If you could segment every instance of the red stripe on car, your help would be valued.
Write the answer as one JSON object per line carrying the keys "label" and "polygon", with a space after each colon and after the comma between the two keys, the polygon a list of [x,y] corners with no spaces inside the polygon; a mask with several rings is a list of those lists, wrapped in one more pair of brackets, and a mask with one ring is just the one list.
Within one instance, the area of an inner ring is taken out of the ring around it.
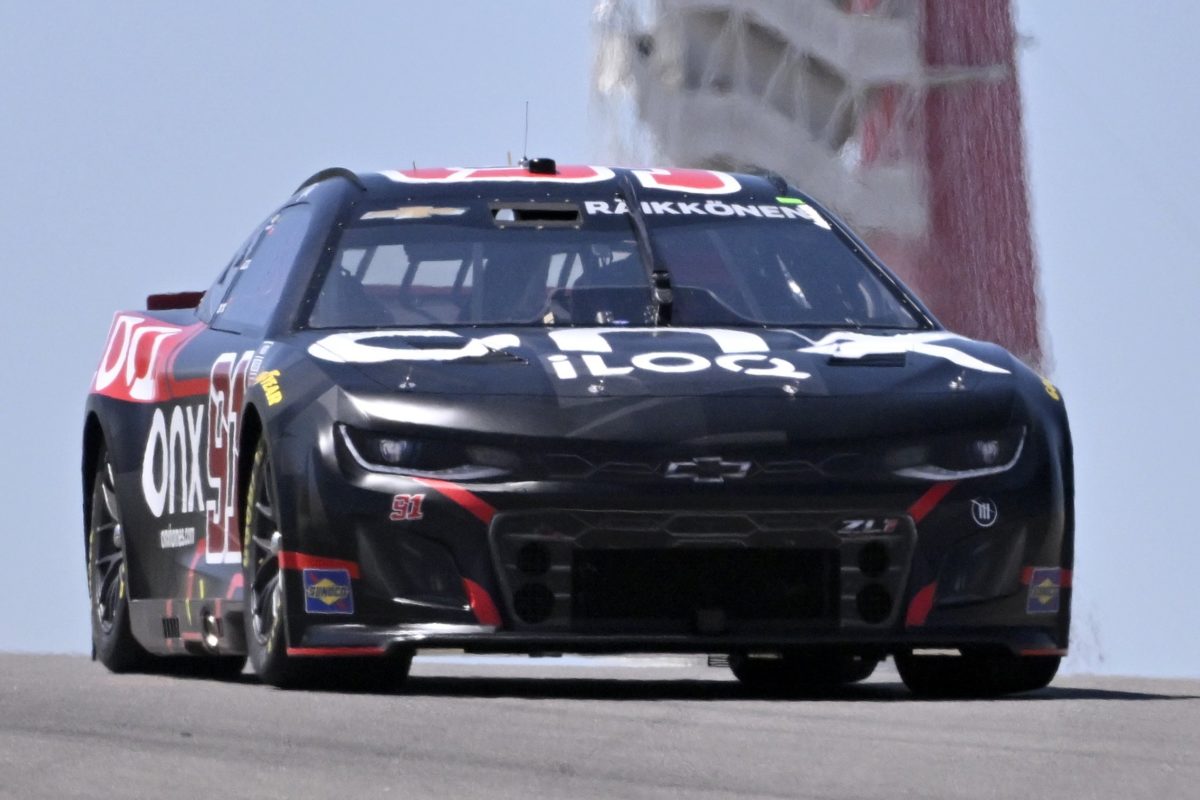
{"label": "red stripe on car", "polygon": [[310,555],[292,551],[281,551],[278,555],[280,567],[284,569],[300,570],[305,569],[339,569],[346,570],[352,578],[357,579],[361,576],[359,566],[356,562]]}
{"label": "red stripe on car", "polygon": [[197,544],[192,557],[188,570],[186,581],[186,598],[192,598],[196,576],[196,570],[201,558],[203,557],[206,551],[206,540],[201,539]]}
{"label": "red stripe on car", "polygon": [[386,654],[386,648],[378,646],[364,646],[354,647],[348,646],[346,647],[287,647],[286,652],[287,656],[308,657],[349,657],[372,656],[382,656]]}
{"label": "red stripe on car", "polygon": [[183,347],[207,327],[203,322],[181,327],[152,316],[129,312],[118,312],[113,318],[104,352],[93,379],[91,392],[129,402],[158,403],[207,391],[207,381],[183,381],[178,388],[174,387],[174,361]]}
{"label": "red stripe on car", "polygon": [[1031,649],[1024,649],[1019,651],[1020,656],[1046,657],[1055,656],[1065,656],[1069,653],[1066,648],[1033,648]]}
{"label": "red stripe on car", "polygon": [[[1061,569],[1059,586],[1062,588],[1069,588],[1072,586],[1073,574],[1072,570],[1065,569]],[[1028,585],[1032,582],[1032,578],[1035,567],[1031,566],[1027,566],[1023,568],[1021,575],[1021,584]]]}
{"label": "red stripe on car", "polygon": [[908,510],[908,514],[913,518],[914,522],[919,522],[933,510],[951,490],[956,485],[956,481],[936,483],[928,489]]}
{"label": "red stripe on car", "polygon": [[435,490],[465,509],[484,523],[489,524],[496,513],[496,509],[473,493],[461,486],[451,482],[436,479],[420,478],[413,478],[416,482]]}
{"label": "red stripe on car", "polygon": [[470,607],[480,625],[494,626],[498,628],[502,626],[502,620],[495,604],[488,592],[479,584],[467,578],[463,578],[463,584],[469,600]]}
{"label": "red stripe on car", "polygon": [[920,626],[924,624],[933,606],[938,583],[934,582],[923,587],[914,595],[907,609],[905,624],[910,627]]}

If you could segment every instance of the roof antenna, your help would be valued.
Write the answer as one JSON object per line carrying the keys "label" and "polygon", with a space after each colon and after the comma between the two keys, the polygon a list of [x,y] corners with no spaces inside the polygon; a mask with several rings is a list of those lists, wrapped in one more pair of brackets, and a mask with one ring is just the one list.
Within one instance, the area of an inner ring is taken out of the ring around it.
{"label": "roof antenna", "polygon": [[529,121],[529,101],[525,100],[525,116],[524,139],[522,152],[523,154],[520,164],[524,165],[528,163],[528,143]]}

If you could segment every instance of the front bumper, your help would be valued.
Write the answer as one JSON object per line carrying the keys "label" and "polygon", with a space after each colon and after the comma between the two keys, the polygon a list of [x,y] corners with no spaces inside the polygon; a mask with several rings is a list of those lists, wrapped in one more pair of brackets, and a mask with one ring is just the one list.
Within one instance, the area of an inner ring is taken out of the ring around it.
{"label": "front bumper", "polygon": [[[320,476],[308,485],[316,491],[286,576],[289,645],[295,655],[381,654],[396,647],[458,648],[477,652],[722,652],[816,646],[883,652],[915,648],[1003,648],[1018,654],[1060,654],[1067,647],[1070,600],[1069,532],[1065,528],[1061,493],[1048,466],[1023,477],[1009,475],[959,482],[863,488],[807,487],[805,491],[751,490],[735,486],[641,486],[530,483],[471,486],[360,471]],[[353,613],[326,616],[306,598],[305,569],[345,568]],[[747,552],[788,563],[795,579],[777,570],[757,581]],[[664,555],[698,553],[685,581]],[[984,528],[971,513],[984,497],[1000,514]],[[664,568],[648,574],[629,569],[640,560],[658,561]],[[658,577],[657,590],[637,590]]]}

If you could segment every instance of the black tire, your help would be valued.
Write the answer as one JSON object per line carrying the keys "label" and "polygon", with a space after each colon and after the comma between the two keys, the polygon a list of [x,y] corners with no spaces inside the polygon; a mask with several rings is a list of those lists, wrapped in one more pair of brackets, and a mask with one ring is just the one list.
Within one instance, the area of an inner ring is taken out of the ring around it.
{"label": "black tire", "polygon": [[249,661],[261,681],[280,688],[331,688],[354,691],[381,691],[399,686],[407,677],[412,653],[359,658],[297,657],[287,655],[286,595],[277,557],[283,546],[283,537],[278,525],[277,492],[269,450],[265,439],[260,439],[255,451],[242,518],[243,570],[245,593],[245,631]]}
{"label": "black tire", "polygon": [[729,663],[733,673],[741,683],[756,691],[774,694],[792,694],[847,685],[864,680],[872,674],[880,660],[870,656],[842,653],[783,653],[779,658],[751,658],[743,654],[731,654]]}
{"label": "black tire", "polygon": [[88,524],[87,571],[91,614],[92,639],[95,658],[110,670],[117,673],[146,670],[157,660],[133,638],[130,625],[125,554],[125,539],[112,466],[105,449],[100,450],[93,479]]}
{"label": "black tire", "polygon": [[1017,656],[999,653],[979,654],[966,654],[959,656],[925,656],[900,653],[895,656],[896,667],[906,687],[914,694],[921,697],[960,698],[984,698],[1037,690],[1046,687],[1054,679],[1062,658],[1055,656]]}
{"label": "black tire", "polygon": [[278,554],[282,548],[282,536],[277,523],[276,493],[266,440],[261,438],[256,447],[246,494],[242,524],[245,634],[248,657],[253,670],[263,682],[280,687],[292,686],[305,682],[308,676],[301,661],[287,657],[286,612],[283,573],[279,566]]}

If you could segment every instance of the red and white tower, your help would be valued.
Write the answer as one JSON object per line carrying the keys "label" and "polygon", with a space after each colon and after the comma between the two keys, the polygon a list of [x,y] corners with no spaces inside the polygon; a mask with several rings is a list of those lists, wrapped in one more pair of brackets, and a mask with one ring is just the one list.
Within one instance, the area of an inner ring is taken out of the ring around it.
{"label": "red and white tower", "polygon": [[620,161],[652,160],[722,169],[767,169],[782,174],[843,214],[953,331],[999,342],[1036,367],[1042,365],[1036,271],[1029,225],[1014,28],[1008,0],[603,0],[595,10],[598,44],[594,81],[598,104],[607,114],[613,137],[608,146]]}

